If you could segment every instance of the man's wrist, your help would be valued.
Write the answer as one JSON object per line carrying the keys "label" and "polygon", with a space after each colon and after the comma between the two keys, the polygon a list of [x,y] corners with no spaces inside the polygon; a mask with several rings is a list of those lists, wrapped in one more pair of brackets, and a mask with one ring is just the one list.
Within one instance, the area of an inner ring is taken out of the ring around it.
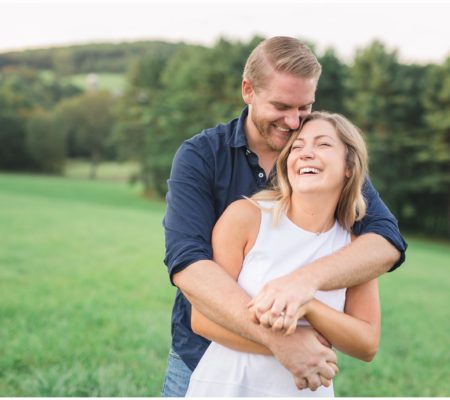
{"label": "man's wrist", "polygon": [[317,269],[312,264],[308,264],[308,265],[293,272],[291,277],[296,281],[299,288],[303,287],[308,286],[313,296],[320,288],[321,283],[319,274],[317,273]]}
{"label": "man's wrist", "polygon": [[272,351],[272,346],[274,342],[274,332],[273,332],[269,329],[263,327],[263,326],[255,324],[255,328],[256,328],[254,332],[255,334],[255,338],[259,343],[268,348]]}

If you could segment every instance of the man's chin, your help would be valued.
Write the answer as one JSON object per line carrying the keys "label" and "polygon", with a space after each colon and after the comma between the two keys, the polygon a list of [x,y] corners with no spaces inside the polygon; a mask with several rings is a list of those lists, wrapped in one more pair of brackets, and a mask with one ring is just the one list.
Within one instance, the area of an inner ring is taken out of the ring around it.
{"label": "man's chin", "polygon": [[289,140],[289,138],[285,139],[281,139],[267,141],[269,145],[274,151],[281,152],[287,144]]}

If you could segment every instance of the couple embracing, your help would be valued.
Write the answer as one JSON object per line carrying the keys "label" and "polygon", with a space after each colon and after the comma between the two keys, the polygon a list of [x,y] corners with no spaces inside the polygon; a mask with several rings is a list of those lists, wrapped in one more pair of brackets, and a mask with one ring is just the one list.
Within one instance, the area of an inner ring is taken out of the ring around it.
{"label": "couple embracing", "polygon": [[296,39],[288,37],[274,37],[261,42],[251,53],[245,66],[242,84],[242,96],[247,106],[238,118],[204,131],[183,143],[175,156],[168,185],[167,208],[164,223],[166,238],[166,262],[172,283],[178,287],[172,315],[172,342],[162,395],[178,397],[187,396],[333,396],[332,380],[338,371],[335,349],[369,362],[377,351],[380,332],[380,308],[377,283],[378,276],[399,266],[404,260],[406,245],[398,229],[397,223],[378,195],[367,176],[367,150],[359,130],[343,116],[324,112],[311,112],[322,67],[308,47]]}

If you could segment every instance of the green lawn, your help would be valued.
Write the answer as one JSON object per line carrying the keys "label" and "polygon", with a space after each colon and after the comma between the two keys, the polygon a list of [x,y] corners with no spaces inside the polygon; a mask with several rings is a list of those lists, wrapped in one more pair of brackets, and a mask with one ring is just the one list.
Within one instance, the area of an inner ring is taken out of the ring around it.
{"label": "green lawn", "polygon": [[450,245],[432,243],[408,238],[407,262],[397,271],[380,277],[380,287],[382,307],[382,334],[379,351],[374,361],[369,364],[362,363],[343,355],[339,355],[340,373],[335,381],[336,394],[340,396],[413,397],[450,396],[450,314],[449,310],[450,300]]}
{"label": "green lawn", "polygon": [[137,193],[124,184],[102,183],[69,179],[7,175],[0,175],[0,291],[2,298],[0,305],[0,396],[146,396],[159,394],[166,355],[169,347],[171,302],[174,292],[169,284],[163,262],[163,238],[161,222],[164,207],[163,203],[150,203],[139,197]]}
{"label": "green lawn", "polygon": [[[124,183],[100,182],[73,179],[0,174],[0,396],[158,396],[170,339],[170,313],[174,290],[169,284],[163,262],[163,233],[161,225],[164,203],[145,201],[137,191]],[[408,262],[396,272],[380,279],[383,309],[383,334],[379,353],[373,363],[367,364],[339,355],[340,373],[334,382],[337,396],[450,396],[450,340],[449,288],[450,246],[409,239]]]}

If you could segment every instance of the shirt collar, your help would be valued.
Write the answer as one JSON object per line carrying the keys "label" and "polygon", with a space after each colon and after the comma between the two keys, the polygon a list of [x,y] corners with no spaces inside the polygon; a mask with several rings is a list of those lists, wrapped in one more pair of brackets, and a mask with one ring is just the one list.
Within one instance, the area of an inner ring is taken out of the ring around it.
{"label": "shirt collar", "polygon": [[246,106],[241,113],[233,130],[228,140],[228,144],[232,147],[238,148],[241,147],[248,147],[245,132],[245,121],[247,117],[248,113],[248,106]]}

